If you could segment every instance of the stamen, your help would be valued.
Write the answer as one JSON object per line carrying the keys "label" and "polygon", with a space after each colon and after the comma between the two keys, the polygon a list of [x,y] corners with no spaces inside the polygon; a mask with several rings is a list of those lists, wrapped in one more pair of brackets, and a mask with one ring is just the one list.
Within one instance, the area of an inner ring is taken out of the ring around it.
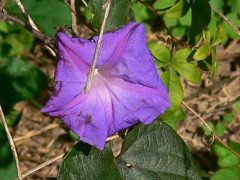
{"label": "stamen", "polygon": [[95,68],[94,71],[94,75],[98,75],[98,69]]}

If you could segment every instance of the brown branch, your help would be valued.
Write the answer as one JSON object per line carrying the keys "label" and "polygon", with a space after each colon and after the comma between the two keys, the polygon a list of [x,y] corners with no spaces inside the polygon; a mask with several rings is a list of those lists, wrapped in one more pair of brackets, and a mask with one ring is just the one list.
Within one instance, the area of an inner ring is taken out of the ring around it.
{"label": "brown branch", "polygon": [[202,117],[190,107],[184,102],[182,100],[182,104],[195,115],[195,116],[199,118],[208,129],[213,134],[215,138],[216,139],[225,147],[235,155],[239,158],[240,158],[240,154],[235,151],[229,146],[224,142],[223,141],[212,129]]}
{"label": "brown branch", "polygon": [[26,11],[21,1],[19,0],[14,0],[17,5],[25,17],[28,21],[32,28],[33,28],[39,31],[39,30],[34,22],[30,16]]}
{"label": "brown branch", "polygon": [[[40,31],[34,22],[31,17],[27,12],[25,9],[25,8],[20,0],[15,0],[15,2],[25,17],[29,23],[32,28],[40,32]],[[56,54],[52,48],[48,45],[44,45],[45,48],[55,57],[56,57]]]}
{"label": "brown branch", "polygon": [[78,34],[77,27],[77,18],[75,8],[75,0],[70,0],[71,5],[70,3],[70,5],[72,10],[71,16],[72,14],[72,28],[75,34],[77,35]]}
{"label": "brown branch", "polygon": [[10,144],[11,150],[13,154],[13,158],[14,157],[17,169],[18,179],[21,180],[22,180],[22,176],[21,172],[20,165],[18,157],[16,148],[12,137],[10,133],[5,119],[4,114],[0,105],[0,114],[1,120],[6,132],[8,139],[8,140]]}
{"label": "brown branch", "polygon": [[22,178],[24,178],[37,171],[46,166],[47,166],[52,163],[64,157],[67,153],[63,153],[65,154],[62,154],[51,159],[47,161],[32,169],[28,171],[22,175]]}
{"label": "brown branch", "polygon": [[21,136],[20,136],[14,138],[14,142],[16,142],[21,141],[26,139],[40,134],[49,130],[59,127],[59,124],[49,124],[49,125],[39,130],[34,130],[30,131],[25,134]]}
{"label": "brown branch", "polygon": [[212,117],[220,112],[224,111],[224,110],[228,109],[234,104],[239,101],[240,101],[240,96],[238,96],[238,97],[231,101],[227,103],[225,103],[218,108],[209,115],[208,115],[204,118],[208,119]]}
{"label": "brown branch", "polygon": [[6,12],[0,12],[0,21],[8,21],[19,24],[19,25],[24,27],[24,28],[30,32],[36,37],[41,40],[44,44],[51,44],[55,43],[55,38],[50,37],[38,31],[33,28],[27,23],[19,19],[15,16],[11,15]]}
{"label": "brown branch", "polygon": [[105,12],[103,21],[100,32],[99,38],[97,43],[97,47],[96,47],[93,60],[89,71],[86,85],[84,89],[84,93],[89,93],[91,86],[94,74],[97,61],[99,52],[100,50],[102,40],[105,27],[110,10],[111,2],[111,0],[108,0],[104,6]]}
{"label": "brown branch", "polygon": [[222,13],[216,9],[213,5],[210,4],[211,9],[222,18],[234,29],[236,33],[240,36],[240,29],[227,17]]}
{"label": "brown branch", "polygon": [[86,1],[84,0],[82,0],[83,4],[87,7],[88,7],[88,5]]}
{"label": "brown branch", "polygon": [[189,101],[195,98],[200,96],[202,94],[206,94],[210,92],[212,90],[217,88],[217,90],[222,88],[222,85],[228,84],[235,80],[235,79],[239,77],[239,75],[236,76],[230,77],[229,77],[222,79],[222,80],[215,83],[213,85],[203,89],[204,88],[199,89],[197,92],[190,95],[185,98],[184,99],[185,103],[187,101]]}
{"label": "brown branch", "polygon": [[4,8],[6,4],[7,0],[2,0],[0,4],[0,10],[1,12]]}

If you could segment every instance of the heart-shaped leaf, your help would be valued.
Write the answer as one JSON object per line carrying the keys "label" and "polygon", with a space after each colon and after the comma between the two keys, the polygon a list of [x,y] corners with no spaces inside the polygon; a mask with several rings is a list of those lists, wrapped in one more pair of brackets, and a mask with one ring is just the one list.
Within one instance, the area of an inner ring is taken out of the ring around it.
{"label": "heart-shaped leaf", "polygon": [[60,168],[58,180],[68,180],[91,179],[124,179],[128,180],[151,179],[161,179],[165,180],[172,179],[185,179],[200,180],[201,178],[197,168],[194,163],[190,152],[182,139],[177,134],[174,130],[164,123],[158,120],[149,125],[140,124],[130,129],[124,141],[122,150],[120,154],[117,158],[113,157],[111,150],[107,147],[102,151],[81,142],[76,145],[70,152],[64,160]]}
{"label": "heart-shaped leaf", "polygon": [[[134,15],[132,10],[131,7],[131,0],[112,0],[111,2],[111,6],[105,29],[105,32],[112,31],[117,29],[123,26],[129,22],[130,21],[134,19]],[[105,11],[106,10],[102,7],[106,4],[107,0],[89,0],[89,8],[92,13],[94,16],[92,23],[95,28],[99,31],[100,31],[102,23],[104,18]]]}
{"label": "heart-shaped leaf", "polygon": [[189,49],[185,48],[180,50],[175,53],[172,59],[172,67],[180,74],[186,79],[194,83],[200,83],[201,81],[201,72],[197,70],[197,68],[196,63],[190,63],[189,64],[188,59],[190,56],[191,52]]}
{"label": "heart-shaped leaf", "polygon": [[167,9],[166,15],[167,17],[172,18],[179,18],[185,15],[188,11],[190,7],[189,2],[188,4],[187,0],[181,0],[171,8],[168,11]]}

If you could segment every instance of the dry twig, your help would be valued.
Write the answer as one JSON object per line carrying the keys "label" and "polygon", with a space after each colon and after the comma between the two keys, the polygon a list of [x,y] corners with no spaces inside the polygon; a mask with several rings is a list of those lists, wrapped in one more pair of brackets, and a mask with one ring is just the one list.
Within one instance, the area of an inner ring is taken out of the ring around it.
{"label": "dry twig", "polygon": [[182,100],[182,104],[196,116],[201,120],[208,129],[213,134],[215,138],[216,139],[225,147],[235,155],[239,158],[240,158],[240,154],[239,154],[235,151],[229,146],[224,142],[223,141],[212,129],[202,117],[190,107],[184,102]]}
{"label": "dry twig", "polygon": [[0,10],[1,12],[4,8],[4,6],[5,6],[7,1],[6,0],[2,0],[0,3]]}
{"label": "dry twig", "polygon": [[53,129],[60,126],[58,125],[60,124],[51,124],[39,130],[34,130],[30,131],[24,135],[23,136],[15,137],[14,140],[16,142],[21,141],[28,138],[38,135],[49,130]]}
{"label": "dry twig", "polygon": [[106,141],[110,141],[115,139],[121,136],[117,135],[114,135],[109,137],[108,137]]}
{"label": "dry twig", "polygon": [[217,114],[218,114],[218,113],[230,108],[231,106],[239,101],[240,101],[240,96],[238,96],[238,97],[231,101],[227,103],[223,103],[223,105],[222,105],[210,114],[205,117],[207,119],[208,119]]}
{"label": "dry twig", "polygon": [[77,27],[77,19],[75,7],[75,0],[70,0],[70,4],[72,12],[71,14],[72,18],[72,26],[73,32],[77,35],[78,34]]}
{"label": "dry twig", "polygon": [[7,134],[8,140],[10,144],[11,149],[14,157],[17,169],[18,177],[19,180],[22,180],[22,176],[21,172],[20,165],[18,157],[16,148],[13,140],[8,128],[3,112],[1,106],[0,107],[0,114],[1,120]]}
{"label": "dry twig", "polygon": [[93,78],[96,65],[98,57],[98,56],[100,49],[102,40],[105,27],[109,13],[111,5],[111,0],[108,0],[104,6],[105,12],[103,21],[100,32],[99,38],[97,43],[97,47],[96,47],[93,60],[89,71],[86,85],[84,89],[84,93],[89,93],[91,86],[91,85]]}
{"label": "dry twig", "polygon": [[6,12],[0,12],[0,21],[3,20],[4,20],[16,23],[22,26],[27,30],[33,34],[33,35],[42,41],[42,42],[46,44],[55,43],[55,39],[44,34],[38,31],[33,28],[27,23],[14,16],[9,14]]}
{"label": "dry twig", "polygon": [[234,29],[239,36],[240,36],[240,29],[228,18],[222,13],[216,9],[213,5],[210,4],[211,9],[222,18]]}
{"label": "dry twig", "polygon": [[[31,17],[27,12],[25,9],[25,8],[20,0],[15,0],[15,2],[25,17],[29,23],[32,28],[40,32],[40,31],[34,22]],[[47,45],[44,45],[45,48],[55,57],[56,57],[56,54],[52,48]]]}
{"label": "dry twig", "polygon": [[83,4],[87,7],[88,7],[88,5],[86,1],[84,0],[82,0]]}
{"label": "dry twig", "polygon": [[46,166],[47,166],[52,163],[64,157],[67,153],[63,153],[65,154],[62,154],[51,159],[47,161],[32,169],[28,171],[22,175],[22,178],[24,178],[37,171],[41,169]]}

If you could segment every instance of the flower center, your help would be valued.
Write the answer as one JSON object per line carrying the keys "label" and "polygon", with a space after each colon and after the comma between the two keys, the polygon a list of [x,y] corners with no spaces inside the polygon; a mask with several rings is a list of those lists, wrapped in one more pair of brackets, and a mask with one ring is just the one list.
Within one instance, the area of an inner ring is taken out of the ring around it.
{"label": "flower center", "polygon": [[99,74],[98,69],[95,68],[94,71],[94,75],[98,75]]}

